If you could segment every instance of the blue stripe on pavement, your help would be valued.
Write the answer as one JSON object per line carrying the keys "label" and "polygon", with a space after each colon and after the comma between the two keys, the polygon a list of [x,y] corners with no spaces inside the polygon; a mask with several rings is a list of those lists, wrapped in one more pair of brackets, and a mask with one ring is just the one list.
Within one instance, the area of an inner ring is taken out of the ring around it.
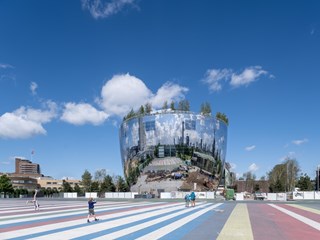
{"label": "blue stripe on pavement", "polygon": [[[47,235],[69,230],[75,229],[81,227],[87,226],[88,225],[87,221],[86,223],[87,218],[84,219],[85,223],[84,224],[80,224],[68,227],[60,228],[32,234],[21,236],[22,237],[11,238],[9,239],[16,240],[23,240],[29,238],[33,238]],[[98,222],[91,222],[90,224],[97,224],[108,221],[111,221],[127,217],[133,216],[139,214],[137,213],[129,214],[128,212],[128,214],[124,216],[118,217],[109,218],[105,220],[101,220]],[[144,211],[144,213],[147,213],[159,210],[158,208],[152,210]],[[119,209],[117,210],[109,210],[100,212],[100,213],[116,211],[121,210]],[[60,217],[56,218],[52,218],[49,220],[56,219],[67,219],[64,217]],[[172,206],[168,206],[165,208],[170,208],[177,207],[174,205]],[[83,216],[83,214],[79,214],[77,215],[73,215],[76,216]],[[44,221],[38,220],[34,222],[42,222]],[[128,208],[124,208],[123,210],[130,209]],[[83,239],[87,239],[89,238],[85,238]]]}
{"label": "blue stripe on pavement", "polygon": [[[181,211],[181,209],[180,209],[167,213],[159,214],[159,215],[141,220],[135,221],[135,222],[123,225],[113,228],[86,235],[76,238],[71,239],[73,240],[82,240],[91,239],[99,237],[118,231],[134,226],[140,224],[154,220],[170,214],[172,214]],[[140,236],[142,236],[146,234],[170,223],[180,219],[181,217],[185,217],[204,208],[195,208],[195,209],[189,212],[184,213],[181,215],[151,226],[137,231],[134,233],[130,234],[126,237],[125,235],[123,238],[119,238],[117,239],[134,239]],[[211,203],[208,207],[213,205]]]}

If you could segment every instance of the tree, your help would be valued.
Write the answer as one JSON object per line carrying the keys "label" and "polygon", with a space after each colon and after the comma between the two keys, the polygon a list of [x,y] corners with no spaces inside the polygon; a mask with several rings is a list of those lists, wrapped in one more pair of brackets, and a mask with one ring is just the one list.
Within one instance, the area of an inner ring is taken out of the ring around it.
{"label": "tree", "polygon": [[246,182],[246,188],[245,186],[246,191],[251,192],[255,191],[254,190],[254,182],[256,178],[256,176],[250,171],[249,171],[245,173],[244,172],[243,176]]}
{"label": "tree", "polygon": [[0,177],[0,193],[4,193],[4,195],[9,194],[14,192],[14,190],[11,182],[8,176],[7,175],[3,175],[1,176]]}
{"label": "tree", "polygon": [[128,191],[128,187],[125,181],[121,176],[117,176],[116,179],[116,191],[121,192],[126,192]]}
{"label": "tree", "polygon": [[285,162],[283,164],[279,164],[275,166],[274,167],[268,174],[269,182],[270,186],[270,190],[275,192],[282,191],[291,191],[294,189],[296,180],[297,180],[298,172],[300,171],[298,163],[295,159],[286,158]]}
{"label": "tree", "polygon": [[314,187],[309,176],[305,173],[304,176],[302,173],[301,175],[297,182],[296,187],[297,187],[302,191],[310,191],[314,190]]}
{"label": "tree", "polygon": [[270,184],[269,189],[270,187],[270,192],[276,193],[279,192],[283,192],[285,191],[285,187],[283,183],[280,179],[277,179],[275,182]]}
{"label": "tree", "polygon": [[91,173],[87,170],[85,170],[84,174],[82,176],[82,184],[85,192],[89,192],[91,191],[92,177]]}
{"label": "tree", "polygon": [[145,112],[148,114],[150,114],[152,110],[152,106],[151,103],[146,103],[145,106]]}
{"label": "tree", "polygon": [[91,185],[91,191],[94,192],[100,192],[100,185],[98,181],[93,181]]}
{"label": "tree", "polygon": [[180,102],[179,100],[178,106],[178,110],[183,111],[190,111],[190,105],[188,100],[181,100]]}
{"label": "tree", "polygon": [[202,103],[201,106],[200,113],[206,116],[211,115],[211,108],[210,103],[206,102],[204,103]]}
{"label": "tree", "polygon": [[97,170],[94,175],[94,180],[99,182],[100,184],[106,176],[106,169],[99,169],[101,170]]}
{"label": "tree", "polygon": [[116,189],[114,184],[112,180],[112,177],[109,175],[107,175],[104,179],[102,183],[101,184],[101,192],[115,192],[115,188]]}
{"label": "tree", "polygon": [[62,192],[73,192],[73,190],[69,182],[68,182],[64,180],[63,181],[62,188]]}
{"label": "tree", "polygon": [[164,110],[168,109],[168,103],[169,102],[165,101],[162,107],[163,111]]}
{"label": "tree", "polygon": [[8,176],[7,175],[3,175],[1,176],[0,177],[0,193],[4,193],[4,197],[5,196],[8,194],[10,194],[14,192],[14,190],[11,182]]}
{"label": "tree", "polygon": [[266,180],[266,177],[265,176],[261,176],[260,179],[261,180]]}
{"label": "tree", "polygon": [[145,114],[145,110],[143,105],[141,105],[139,109],[139,114],[141,115]]}
{"label": "tree", "polygon": [[127,115],[126,118],[127,119],[129,119],[135,116],[136,114],[133,109],[132,107],[130,111]]}
{"label": "tree", "polygon": [[175,110],[175,105],[174,101],[171,101],[171,102],[170,106],[171,110]]}
{"label": "tree", "polygon": [[216,113],[216,118],[223,121],[224,122],[228,125],[229,123],[227,116],[223,113],[219,112]]}
{"label": "tree", "polygon": [[78,195],[81,195],[82,193],[82,191],[80,187],[77,183],[75,183],[74,190],[74,191],[78,193]]}

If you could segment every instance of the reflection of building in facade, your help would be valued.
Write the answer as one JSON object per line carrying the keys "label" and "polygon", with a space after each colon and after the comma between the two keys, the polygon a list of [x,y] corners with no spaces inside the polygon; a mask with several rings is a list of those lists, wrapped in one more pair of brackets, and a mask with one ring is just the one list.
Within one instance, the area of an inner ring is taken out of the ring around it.
{"label": "reflection of building in facade", "polygon": [[[210,180],[214,179],[217,187],[221,177],[226,155],[227,131],[227,125],[222,121],[211,116],[206,116],[186,111],[166,111],[164,110],[145,115],[141,115],[124,120],[121,126],[120,133],[120,148],[124,171],[127,181],[131,186],[137,183],[137,179],[144,173],[144,169],[148,169],[153,173],[160,172],[163,179],[169,174],[174,175],[180,170],[175,168],[171,169],[168,164],[173,161],[178,167],[187,166],[190,170],[180,176],[189,176],[191,171],[199,171],[208,175]],[[151,168],[152,164],[156,159],[157,167]],[[159,165],[163,166],[162,170]]]}

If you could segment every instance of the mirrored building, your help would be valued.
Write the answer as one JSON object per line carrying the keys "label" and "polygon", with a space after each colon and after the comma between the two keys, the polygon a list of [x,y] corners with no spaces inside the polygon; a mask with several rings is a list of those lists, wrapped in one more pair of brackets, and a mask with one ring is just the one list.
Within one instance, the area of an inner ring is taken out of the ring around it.
{"label": "mirrored building", "polygon": [[[140,115],[124,120],[120,129],[120,148],[125,177],[130,186],[134,186],[143,176],[144,182],[157,182],[156,188],[159,189],[164,182],[169,180],[171,185],[176,181],[178,190],[196,189],[194,184],[198,184],[197,186],[198,190],[215,190],[220,183],[226,155],[227,137],[227,124],[224,122],[212,116],[207,116],[191,112],[166,110],[151,112],[153,113]],[[197,181],[202,178],[201,182]]]}

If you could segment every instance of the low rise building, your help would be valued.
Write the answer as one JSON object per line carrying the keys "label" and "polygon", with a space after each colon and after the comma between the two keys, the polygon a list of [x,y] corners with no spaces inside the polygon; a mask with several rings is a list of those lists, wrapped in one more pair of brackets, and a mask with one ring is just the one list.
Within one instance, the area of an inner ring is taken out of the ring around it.
{"label": "low rise building", "polygon": [[63,185],[63,181],[64,181],[70,184],[70,185],[73,189],[76,185],[77,184],[81,187],[82,187],[81,182],[80,180],[70,179],[55,179],[51,177],[38,177],[37,179],[38,185],[39,183],[40,188],[51,189],[56,189],[60,191],[61,190]]}

